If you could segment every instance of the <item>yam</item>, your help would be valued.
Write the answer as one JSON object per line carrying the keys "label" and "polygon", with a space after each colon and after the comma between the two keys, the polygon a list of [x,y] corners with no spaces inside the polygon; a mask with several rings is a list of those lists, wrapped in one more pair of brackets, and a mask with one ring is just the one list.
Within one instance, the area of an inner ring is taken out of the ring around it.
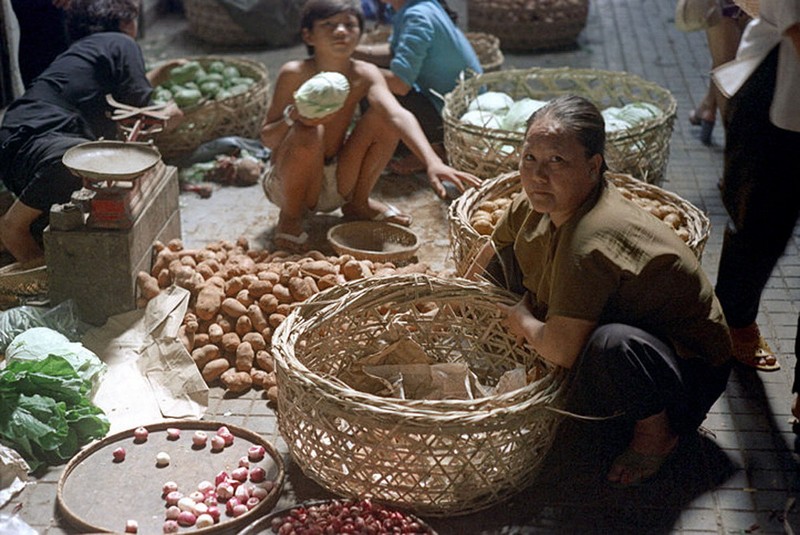
{"label": "yam", "polygon": [[276,297],[279,303],[293,303],[293,298],[291,292],[288,287],[280,283],[273,285],[272,294]]}
{"label": "yam", "polygon": [[267,280],[256,279],[258,280],[252,282],[248,288],[249,296],[254,299],[258,299],[262,296],[272,291],[273,283]]}
{"label": "yam", "polygon": [[244,288],[244,284],[242,278],[238,276],[230,278],[226,281],[225,286],[225,295],[228,297],[234,297]]}
{"label": "yam", "polygon": [[300,302],[304,301],[313,295],[314,293],[304,278],[298,277],[292,277],[288,282],[288,287],[293,300],[296,302]]}
{"label": "yam", "polygon": [[278,386],[268,387],[266,394],[269,401],[275,404],[277,404],[278,400]]}
{"label": "yam", "polygon": [[157,279],[148,273],[143,271],[137,272],[136,282],[140,292],[140,295],[145,299],[149,300],[160,294],[160,288]]}
{"label": "yam", "polygon": [[263,370],[258,369],[254,367],[249,370],[252,381],[252,387],[258,388],[265,389],[264,383],[267,378],[268,374]]}
{"label": "yam", "polygon": [[284,314],[274,313],[269,315],[268,319],[270,326],[274,329],[278,327],[286,318]]}
{"label": "yam", "polygon": [[241,337],[248,333],[252,331],[252,323],[247,314],[241,316],[237,319],[236,324],[234,329],[236,333]]}
{"label": "yam", "polygon": [[236,350],[241,342],[241,340],[238,334],[234,332],[228,332],[223,335],[221,342],[221,346],[223,351],[229,354],[235,354]]}
{"label": "yam", "polygon": [[255,363],[257,367],[267,372],[273,372],[275,368],[274,367],[274,358],[271,353],[265,350],[257,350],[255,354]]}
{"label": "yam", "polygon": [[210,277],[200,288],[197,297],[195,307],[195,311],[199,319],[210,320],[216,316],[220,309],[224,298],[224,292],[222,288],[211,282],[215,277]]}
{"label": "yam", "polygon": [[220,381],[230,392],[235,394],[242,393],[250,389],[252,385],[252,378],[248,372],[238,371],[234,368],[228,368],[220,377]]}
{"label": "yam", "polygon": [[255,355],[253,348],[249,342],[243,342],[236,348],[235,366],[237,371],[244,371],[248,372],[252,369]]}
{"label": "yam", "polygon": [[[264,350],[266,347],[266,343],[264,339],[260,329],[258,332],[249,332],[245,334],[241,337],[243,343],[250,343],[254,351]],[[265,324],[268,326],[265,318]]]}
{"label": "yam", "polygon": [[279,304],[278,298],[272,293],[268,293],[260,297],[258,301],[258,305],[261,310],[266,314],[270,314],[275,312]]}
{"label": "yam", "polygon": [[208,336],[211,343],[217,344],[221,343],[223,335],[225,334],[221,326],[217,323],[212,323],[208,328]]}
{"label": "yam", "polygon": [[337,274],[328,274],[323,276],[317,281],[317,285],[320,291],[339,285]]}
{"label": "yam", "polygon": [[220,350],[215,344],[209,344],[202,347],[198,347],[191,352],[191,357],[199,369],[203,370],[207,364],[213,360],[220,358]]}
{"label": "yam", "polygon": [[253,329],[258,332],[262,331],[268,324],[266,317],[261,309],[259,305],[253,304],[248,307],[247,312],[247,317],[249,317]]}
{"label": "yam", "polygon": [[247,308],[235,298],[231,297],[226,297],[221,303],[221,310],[226,314],[234,318],[238,318],[241,316],[246,314]]}
{"label": "yam", "polygon": [[219,378],[224,372],[230,368],[230,364],[226,358],[217,358],[205,364],[205,365],[202,369],[201,373],[204,379],[207,383],[211,383]]}
{"label": "yam", "polygon": [[236,300],[245,307],[249,307],[255,300],[251,297],[248,289],[242,289],[236,296]]}

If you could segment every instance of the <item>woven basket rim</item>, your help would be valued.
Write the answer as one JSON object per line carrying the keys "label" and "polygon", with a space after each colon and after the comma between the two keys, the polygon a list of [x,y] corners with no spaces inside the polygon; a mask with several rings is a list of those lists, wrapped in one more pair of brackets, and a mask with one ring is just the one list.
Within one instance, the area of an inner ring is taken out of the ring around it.
{"label": "woven basket rim", "polygon": [[[482,244],[490,238],[478,233],[471,224],[470,216],[480,202],[499,197],[511,190],[515,193],[521,190],[519,171],[511,171],[497,176],[486,181],[477,188],[472,188],[452,202],[447,213],[450,228],[451,250],[456,253],[456,272],[462,273],[475,254]],[[680,210],[691,238],[685,243],[700,260],[712,226],[709,217],[695,205],[675,193],[625,173],[606,171],[605,178],[614,185],[620,183],[626,187],[647,191],[651,197],[661,197]],[[454,243],[459,239],[463,241],[470,237],[475,242],[468,248],[469,254],[459,255]]]}
{"label": "woven basket rim", "polygon": [[47,292],[47,268],[42,258],[35,261],[25,263],[17,262],[4,266],[0,270],[0,294],[15,295],[35,295]]}
{"label": "woven basket rim", "polygon": [[533,67],[522,69],[507,69],[479,74],[471,72],[465,74],[453,91],[445,95],[445,102],[442,112],[443,121],[453,127],[474,135],[479,135],[511,143],[521,143],[524,139],[524,133],[478,126],[465,123],[453,115],[453,101],[458,90],[462,90],[468,85],[473,86],[520,76],[527,77],[537,75],[555,76],[568,73],[572,78],[593,78],[624,79],[634,81],[638,85],[662,96],[667,101],[667,109],[662,109],[662,114],[658,117],[641,121],[629,128],[606,133],[606,142],[621,141],[636,137],[643,132],[657,127],[671,120],[675,115],[677,108],[677,102],[671,92],[655,83],[644,79],[637,75],[623,71],[614,71],[590,68],[552,67]]}
{"label": "woven basket rim", "polygon": [[749,16],[752,18],[756,18],[759,16],[760,0],[734,0],[734,3],[740,8]]}
{"label": "woven basket rim", "polygon": [[[366,409],[393,410],[401,406],[405,415],[415,415],[422,418],[431,417],[440,418],[444,415],[450,421],[473,416],[478,412],[484,417],[520,410],[520,406],[538,406],[542,401],[539,396],[531,396],[546,382],[552,382],[561,372],[553,368],[548,376],[514,391],[468,400],[423,400],[387,398],[357,390],[339,381],[310,369],[297,358],[293,350],[298,336],[297,331],[312,326],[313,321],[309,318],[299,319],[305,309],[316,308],[313,313],[318,317],[341,312],[352,306],[357,306],[357,300],[351,298],[365,286],[378,283],[384,286],[393,285],[404,288],[413,285],[447,284],[448,279],[422,274],[397,274],[373,277],[371,281],[357,280],[319,292],[297,307],[275,330],[273,337],[279,344],[273,344],[276,365],[293,378],[337,400],[360,404]],[[467,284],[473,297],[511,305],[518,301],[518,297],[504,289],[482,281],[468,281],[458,278],[458,284]],[[557,386],[559,390],[564,385],[562,381]],[[297,329],[291,329],[297,323]]]}
{"label": "woven basket rim", "polygon": [[[418,235],[410,229],[393,223],[380,221],[363,221],[359,220],[340,223],[330,228],[327,233],[327,240],[338,254],[349,254],[358,259],[366,259],[384,262],[406,260],[414,256],[420,246],[420,240]],[[383,251],[360,249],[354,247],[342,240],[348,235],[365,233],[366,232],[376,232],[388,234],[388,238],[397,237],[398,241],[386,238],[384,242],[393,242],[401,247],[390,251]]]}

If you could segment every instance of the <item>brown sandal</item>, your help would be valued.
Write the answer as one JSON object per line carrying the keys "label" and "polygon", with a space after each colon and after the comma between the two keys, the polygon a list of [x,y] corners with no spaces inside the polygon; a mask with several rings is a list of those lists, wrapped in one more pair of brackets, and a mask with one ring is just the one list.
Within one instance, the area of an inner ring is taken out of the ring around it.
{"label": "brown sandal", "polygon": [[761,334],[757,324],[754,323],[746,327],[730,329],[733,346],[733,357],[740,363],[746,366],[762,371],[775,371],[781,368],[775,353]]}

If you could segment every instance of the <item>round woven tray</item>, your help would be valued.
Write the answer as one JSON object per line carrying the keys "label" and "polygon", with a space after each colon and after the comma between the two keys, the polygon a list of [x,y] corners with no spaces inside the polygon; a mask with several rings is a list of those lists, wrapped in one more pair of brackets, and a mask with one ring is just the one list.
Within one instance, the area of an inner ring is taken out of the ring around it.
{"label": "round woven tray", "polygon": [[[498,199],[510,199],[522,190],[519,172],[510,172],[485,182],[478,188],[471,189],[458,198],[449,206],[448,217],[451,251],[458,275],[463,275],[484,243],[489,239],[489,234],[477,232],[472,223],[474,214],[485,201],[494,201]],[[680,224],[676,231],[700,260],[710,232],[710,220],[699,208],[677,195],[652,184],[647,183],[625,174],[607,172],[605,176],[607,180],[619,188],[624,195],[643,207],[652,202],[672,207],[680,218]]]}
{"label": "round woven tray", "polygon": [[252,34],[247,32],[233,20],[227,10],[216,0],[183,0],[183,7],[189,26],[190,32],[198,38],[212,44],[232,46],[264,45],[269,43],[267,32],[260,36]]}
{"label": "round woven tray", "polygon": [[374,262],[397,262],[406,261],[414,257],[420,245],[417,235],[405,227],[390,223],[371,221],[354,221],[336,225],[330,228],[327,235],[328,240],[337,254],[342,255],[348,254],[357,259],[370,260]]}
{"label": "round woven tray", "polygon": [[[364,279],[320,292],[295,309],[276,330],[272,339],[279,388],[278,426],[292,456],[304,473],[332,492],[348,497],[369,498],[423,515],[444,516],[482,510],[530,485],[549,447],[561,417],[555,409],[560,406],[566,384],[564,371],[547,365],[529,347],[516,345],[515,338],[502,327],[497,303],[516,303],[517,297],[493,285],[419,275],[398,275]],[[360,359],[386,348],[381,339],[392,332],[413,339],[435,363],[465,362],[482,383],[494,386],[503,373],[521,366],[538,378],[526,386],[506,393],[466,400],[410,400],[382,397],[355,390],[339,379]]]}
{"label": "round woven tray", "polygon": [[510,51],[527,51],[566,47],[574,44],[576,39],[585,26],[587,21],[589,0],[468,0],[468,26],[471,31],[485,32],[500,36],[502,49]]}
{"label": "round woven tray", "polygon": [[242,76],[252,78],[256,81],[246,92],[220,100],[208,100],[197,106],[184,110],[184,120],[176,129],[155,135],[153,140],[166,161],[189,154],[202,143],[224,136],[237,136],[257,139],[269,105],[270,91],[270,83],[268,69],[261,63],[240,57],[222,56],[187,57],[186,59],[198,61],[205,69],[214,61],[222,61],[237,68]]}
{"label": "round woven tray", "polygon": [[48,290],[47,268],[43,259],[27,263],[22,263],[16,262],[0,268],[0,295],[27,296],[45,295]]}
{"label": "round woven tray", "polygon": [[[484,72],[490,72],[500,70],[504,61],[504,56],[500,47],[500,41],[498,37],[489,33],[481,32],[466,32],[465,34],[477,55],[482,68]],[[391,33],[391,26],[383,25],[364,33],[361,40],[365,44],[372,44],[383,43],[387,41]]]}
{"label": "round woven tray", "polygon": [[671,93],[666,89],[629,73],[591,69],[553,68],[532,68],[507,70],[477,75],[460,81],[454,90],[446,95],[443,112],[444,142],[451,165],[485,179],[518,169],[519,151],[524,139],[523,133],[471,125],[460,120],[470,104],[482,90],[504,92],[516,101],[526,97],[539,100],[548,100],[566,94],[574,94],[587,98],[601,109],[637,102],[646,102],[657,106],[662,112],[661,116],[641,121],[628,128],[608,133],[606,141],[606,161],[612,171],[631,174],[653,184],[661,184],[664,178],[669,154],[669,145],[676,113],[677,104]]}

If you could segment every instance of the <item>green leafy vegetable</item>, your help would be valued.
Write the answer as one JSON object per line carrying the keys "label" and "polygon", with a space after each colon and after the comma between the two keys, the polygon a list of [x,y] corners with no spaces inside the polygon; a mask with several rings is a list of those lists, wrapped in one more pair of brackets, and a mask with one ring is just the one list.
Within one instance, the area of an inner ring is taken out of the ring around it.
{"label": "green leafy vegetable", "polygon": [[88,396],[92,386],[90,381],[82,379],[65,357],[50,355],[38,361],[17,360],[9,362],[7,367],[0,372],[0,441],[18,451],[28,463],[32,472],[45,464],[58,464],[71,458],[82,445],[93,439],[101,438],[108,432],[110,425],[103,411],[91,403]]}
{"label": "green leafy vegetable", "polygon": [[301,116],[312,119],[324,117],[341,109],[345,102],[350,90],[349,82],[345,76],[337,72],[320,72],[302,84],[294,93],[295,105]]}

